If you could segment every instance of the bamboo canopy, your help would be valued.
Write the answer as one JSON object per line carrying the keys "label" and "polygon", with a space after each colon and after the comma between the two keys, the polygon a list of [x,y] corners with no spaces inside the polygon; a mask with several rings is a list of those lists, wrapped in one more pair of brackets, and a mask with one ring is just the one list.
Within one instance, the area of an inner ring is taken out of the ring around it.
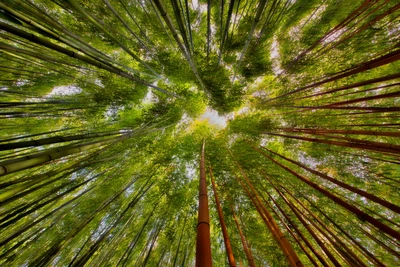
{"label": "bamboo canopy", "polygon": [[360,266],[397,266],[400,259],[400,21],[400,2],[387,0],[260,0],[150,0],[146,1],[116,0],[89,1],[81,0],[2,0],[0,4],[0,266],[252,266]]}

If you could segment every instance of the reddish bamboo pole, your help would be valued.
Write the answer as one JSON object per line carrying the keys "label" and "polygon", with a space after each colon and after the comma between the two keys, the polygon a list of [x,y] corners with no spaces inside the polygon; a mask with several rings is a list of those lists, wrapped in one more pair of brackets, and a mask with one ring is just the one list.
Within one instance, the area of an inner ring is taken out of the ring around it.
{"label": "reddish bamboo pole", "polygon": [[205,139],[202,146],[200,164],[200,173],[199,196],[199,204],[198,219],[197,230],[196,253],[196,267],[212,267],[211,246],[210,236],[209,213],[208,201],[206,176],[204,159]]}
{"label": "reddish bamboo pole", "polygon": [[260,204],[252,194],[249,190],[237,176],[236,177],[237,180],[245,191],[255,207],[257,211],[261,217],[271,233],[278,244],[289,263],[290,266],[295,266],[295,264],[289,254],[285,246],[282,242],[277,233],[271,224],[269,220],[262,209]]}
{"label": "reddish bamboo pole", "polygon": [[[291,245],[281,231],[271,215],[263,204],[258,196],[256,191],[252,185],[247,175],[241,167],[238,162],[235,161],[236,164],[249,187],[250,191],[247,188],[237,176],[236,178],[246,192],[256,208],[262,218],[272,234],[285,255],[290,265],[295,267],[298,266],[304,266],[300,260]],[[230,150],[229,151],[232,157],[234,156]]]}
{"label": "reddish bamboo pole", "polygon": [[277,217],[281,223],[283,225],[284,225],[287,230],[309,259],[313,264],[314,266],[318,266],[317,262],[313,259],[313,258],[308,252],[299,239],[291,229],[289,226],[278,213],[273,207],[265,198],[260,192],[259,190],[258,192],[259,194],[267,205],[273,212]]}
{"label": "reddish bamboo pole", "polygon": [[292,163],[308,171],[309,172],[314,174],[339,186],[362,196],[391,210],[397,213],[400,213],[400,206],[398,206],[378,197],[363,190],[361,190],[352,186],[335,179],[334,178],[327,175],[318,171],[312,169],[300,163],[290,159],[286,157],[268,149],[266,147],[260,146],[264,149],[286,160],[287,161]]}
{"label": "reddish bamboo pole", "polygon": [[[332,89],[322,92],[297,98],[296,100],[305,99],[307,98],[319,96],[327,94],[332,94],[332,93],[350,89],[376,83],[383,82],[390,80],[400,78],[400,73],[395,73],[397,74],[393,74],[376,78],[355,83],[343,86],[333,89]],[[379,89],[384,88],[393,86],[391,85],[393,84],[384,86],[378,87],[375,88]],[[357,92],[351,92],[354,93],[359,93]]]}
{"label": "reddish bamboo pole", "polygon": [[[297,226],[290,218],[286,213],[278,204],[274,199],[269,193],[268,191],[264,190],[275,205],[289,223],[294,229],[296,232],[318,259],[321,263],[323,266],[327,266],[329,267],[329,265],[318,251],[315,250],[315,249],[310,242],[303,234]],[[262,172],[264,176],[266,176],[264,172]]]}
{"label": "reddish bamboo pole", "polygon": [[382,99],[392,98],[396,98],[400,96],[400,91],[395,91],[397,92],[394,92],[383,94],[358,98],[350,100],[337,102],[324,105],[326,107],[332,106],[343,105],[352,104],[362,102],[373,100]]}
{"label": "reddish bamboo pole", "polygon": [[214,179],[213,180],[212,169],[210,165],[210,176],[214,193],[215,200],[218,213],[221,227],[224,239],[225,246],[229,264],[229,266],[234,267],[236,267],[236,263],[234,257],[230,241],[228,233],[224,219],[222,210],[220,202],[218,196]]}
{"label": "reddish bamboo pole", "polygon": [[[354,264],[366,267],[365,263],[350,249],[349,248],[347,244],[345,243],[339,238],[337,236],[332,230],[327,227],[325,223],[308,208],[285,187],[282,185],[280,185],[291,197],[294,200],[310,215],[314,218],[314,220],[318,222],[321,227],[330,235],[324,234],[332,244],[338,243],[340,246],[337,247],[343,248],[346,252],[342,255],[346,258],[350,259],[352,262],[352,258],[354,258]],[[309,220],[317,229],[319,228],[310,220]],[[318,230],[322,233],[324,231],[320,230]],[[329,235],[333,237],[331,239]]]}
{"label": "reddish bamboo pole", "polygon": [[321,81],[312,83],[308,85],[291,91],[270,99],[268,101],[276,100],[277,99],[290,95],[316,87],[331,82],[344,78],[376,68],[392,63],[400,59],[400,50],[398,49],[382,56],[360,64],[354,67],[348,69]]}
{"label": "reddish bamboo pole", "polygon": [[233,207],[231,203],[230,205],[232,212],[233,217],[236,225],[238,229],[242,244],[244,251],[248,261],[249,266],[252,267],[256,267],[254,263],[254,259],[252,253],[245,236],[241,228]]}
{"label": "reddish bamboo pole", "polygon": [[395,239],[400,240],[400,233],[397,231],[378,220],[342,199],[336,196],[327,190],[314,183],[302,176],[292,170],[264,153],[260,153],[265,157],[269,159],[274,163],[289,172],[297,178],[304,182],[330,199],[339,205],[348,210],[354,214],[362,220],[364,220],[375,226],[378,229],[382,231]]}
{"label": "reddish bamboo pole", "polygon": [[354,130],[332,129],[325,129],[319,128],[315,129],[311,128],[279,128],[279,130],[281,130],[285,132],[301,132],[313,134],[324,133],[348,134],[353,135],[368,135],[379,136],[396,137],[400,137],[400,132],[377,131],[367,130]]}
{"label": "reddish bamboo pole", "polygon": [[356,144],[358,143],[344,142],[336,141],[313,138],[312,138],[300,136],[288,135],[273,133],[269,132],[265,132],[265,134],[284,137],[300,140],[318,143],[346,147],[353,148],[362,149],[374,151],[385,152],[393,154],[400,154],[400,150],[392,149],[381,147],[374,145]]}
{"label": "reddish bamboo pole", "polygon": [[281,197],[284,201],[290,208],[296,216],[306,229],[311,235],[331,261],[336,267],[341,267],[341,265],[336,259],[333,254],[329,251],[325,244],[313,230],[310,226],[305,220],[292,203],[287,200],[287,199],[282,193],[272,182],[267,175],[264,175],[265,177]]}
{"label": "reddish bamboo pole", "polygon": [[386,267],[384,266],[387,266],[378,259],[369,251],[365,247],[361,245],[361,243],[356,240],[350,235],[340,226],[334,221],[326,214],[306,196],[302,195],[302,197],[308,201],[312,206],[313,207],[327,219],[328,219],[330,223],[331,223],[357,246],[359,251],[372,262],[378,266]]}

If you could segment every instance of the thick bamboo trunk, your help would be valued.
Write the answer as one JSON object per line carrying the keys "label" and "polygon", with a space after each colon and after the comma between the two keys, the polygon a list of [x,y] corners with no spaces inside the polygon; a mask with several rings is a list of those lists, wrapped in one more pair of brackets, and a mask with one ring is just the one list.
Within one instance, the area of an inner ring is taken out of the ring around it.
{"label": "thick bamboo trunk", "polygon": [[211,249],[210,232],[210,228],[209,209],[208,204],[207,185],[206,178],[204,153],[205,147],[205,141],[203,141],[201,153],[200,166],[200,174],[199,197],[199,203],[198,218],[197,231],[196,254],[196,267],[211,267],[212,265]]}
{"label": "thick bamboo trunk", "polygon": [[223,214],[220,202],[218,196],[214,179],[213,180],[212,169],[210,165],[210,176],[214,193],[215,200],[220,222],[221,227],[224,239],[225,246],[229,264],[232,267],[236,267],[236,263],[234,257],[230,241],[228,233]]}

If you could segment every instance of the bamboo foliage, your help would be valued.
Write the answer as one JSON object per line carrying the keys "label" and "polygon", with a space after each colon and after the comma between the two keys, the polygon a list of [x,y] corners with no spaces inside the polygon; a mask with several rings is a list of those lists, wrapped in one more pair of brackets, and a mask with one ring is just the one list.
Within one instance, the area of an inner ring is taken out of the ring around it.
{"label": "bamboo foliage", "polygon": [[[4,266],[332,266],[397,266],[399,258],[400,208],[398,204],[400,181],[399,104],[399,2],[386,0],[367,0],[345,1],[327,0],[215,1],[163,0],[145,1],[113,0],[94,1],[76,0],[62,1],[5,0],[0,3],[0,263]],[[208,190],[214,193],[215,205],[209,205]]]}

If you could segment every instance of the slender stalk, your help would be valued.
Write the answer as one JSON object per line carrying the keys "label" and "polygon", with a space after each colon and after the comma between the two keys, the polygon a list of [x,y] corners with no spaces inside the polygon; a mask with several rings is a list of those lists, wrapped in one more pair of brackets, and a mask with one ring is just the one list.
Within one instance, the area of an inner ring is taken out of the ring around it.
{"label": "slender stalk", "polygon": [[218,213],[221,227],[224,239],[226,251],[228,259],[229,265],[231,267],[236,267],[236,263],[234,257],[230,241],[226,225],[224,219],[220,201],[219,200],[217,192],[215,183],[212,172],[212,168],[211,166],[209,167],[211,182],[212,180],[212,185],[214,193],[215,200]]}
{"label": "slender stalk", "polygon": [[208,202],[207,187],[205,167],[204,156],[205,144],[205,140],[203,140],[200,163],[200,175],[199,198],[198,221],[197,227],[196,258],[196,267],[211,267],[212,265],[211,249],[210,232],[210,226],[209,211]]}

